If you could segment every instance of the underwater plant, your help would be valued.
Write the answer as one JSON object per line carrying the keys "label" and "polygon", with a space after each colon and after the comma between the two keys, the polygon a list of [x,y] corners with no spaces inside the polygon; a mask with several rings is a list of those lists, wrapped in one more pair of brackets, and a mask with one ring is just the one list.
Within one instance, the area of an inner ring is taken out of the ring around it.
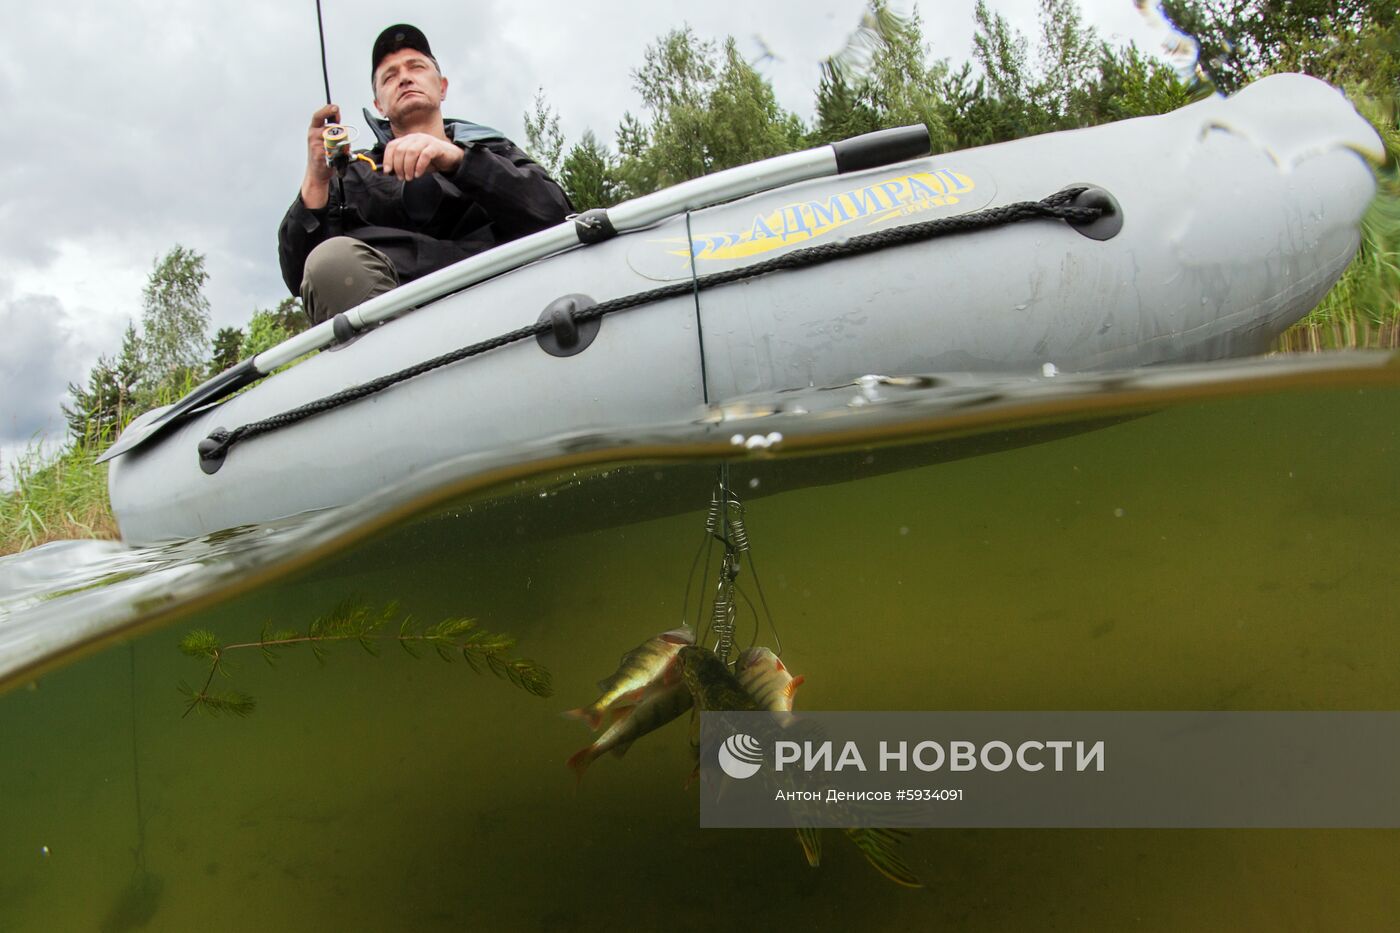
{"label": "underwater plant", "polygon": [[182,654],[209,662],[209,672],[198,691],[183,680],[178,687],[186,702],[185,716],[196,709],[210,714],[246,717],[257,707],[253,697],[240,691],[210,692],[216,674],[229,675],[225,657],[232,652],[256,648],[270,665],[275,665],[282,650],[307,645],[318,661],[324,663],[331,645],[340,642],[355,642],[369,654],[377,657],[381,643],[395,641],[409,655],[417,658],[424,649],[434,650],[442,660],[450,662],[459,654],[476,673],[487,671],[538,697],[553,695],[550,671],[530,659],[508,656],[517,643],[512,636],[483,630],[473,619],[451,617],[429,625],[422,625],[410,615],[401,615],[396,602],[378,609],[357,600],[347,600],[326,615],[317,618],[302,632],[292,629],[272,629],[268,622],[257,640],[225,644],[212,632],[201,628],[188,632],[178,644]]}

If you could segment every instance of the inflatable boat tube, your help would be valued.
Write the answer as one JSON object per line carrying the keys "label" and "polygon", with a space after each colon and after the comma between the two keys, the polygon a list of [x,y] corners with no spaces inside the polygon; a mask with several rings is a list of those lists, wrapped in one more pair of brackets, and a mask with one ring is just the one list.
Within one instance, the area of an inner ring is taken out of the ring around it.
{"label": "inflatable boat tube", "polygon": [[[826,147],[701,179],[524,238],[390,292],[223,375],[182,406],[143,414],[113,447],[108,490],[125,541],[143,545],[355,502],[396,479],[471,452],[507,448],[578,431],[623,432],[641,426],[701,419],[707,407],[736,396],[845,382],[869,373],[1074,371],[1217,359],[1257,353],[1317,304],[1356,253],[1361,218],[1375,190],[1368,158],[1382,158],[1381,140],[1335,88],[1304,76],[1276,74],[1226,99],[1212,98],[1167,114],[887,164],[878,146]],[[484,350],[345,403],[324,404],[207,458],[211,440],[472,344]],[[1007,205],[1034,204],[1068,188],[1077,205],[1095,206],[1098,220],[1006,219]],[[226,400],[222,393],[305,352],[364,330]],[[573,315],[596,305],[616,313],[576,322]]]}

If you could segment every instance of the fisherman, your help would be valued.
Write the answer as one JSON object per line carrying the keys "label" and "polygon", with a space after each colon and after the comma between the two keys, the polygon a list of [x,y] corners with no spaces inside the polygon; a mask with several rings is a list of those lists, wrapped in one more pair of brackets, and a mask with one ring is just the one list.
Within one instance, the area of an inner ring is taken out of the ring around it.
{"label": "fisherman", "polygon": [[326,159],[323,130],[341,119],[339,107],[330,103],[313,113],[307,139],[307,165],[300,191],[279,228],[279,257],[284,280],[293,294],[299,294],[313,324],[320,323],[390,289],[500,244],[562,222],[573,210],[561,187],[536,163],[497,130],[462,120],[444,120],[441,108],[448,86],[424,34],[412,25],[398,24],[383,30],[372,49],[372,82],[375,106],[384,120],[363,112],[379,142],[368,154],[379,170],[362,158],[351,159],[340,178]]}

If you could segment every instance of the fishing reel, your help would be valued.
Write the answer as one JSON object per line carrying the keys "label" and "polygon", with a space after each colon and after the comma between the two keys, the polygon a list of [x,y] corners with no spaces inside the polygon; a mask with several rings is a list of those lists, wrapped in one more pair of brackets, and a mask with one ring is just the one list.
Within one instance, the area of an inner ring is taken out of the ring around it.
{"label": "fishing reel", "polygon": [[351,159],[352,128],[345,125],[332,123],[325,126],[322,136],[326,164],[335,169],[337,175],[343,175]]}
{"label": "fishing reel", "polygon": [[352,152],[351,144],[358,134],[355,128],[347,125],[331,123],[324,127],[322,135],[323,146],[327,165],[332,167],[338,176],[342,177],[351,161],[362,161],[368,164],[371,171],[378,171],[378,165],[366,155]]}

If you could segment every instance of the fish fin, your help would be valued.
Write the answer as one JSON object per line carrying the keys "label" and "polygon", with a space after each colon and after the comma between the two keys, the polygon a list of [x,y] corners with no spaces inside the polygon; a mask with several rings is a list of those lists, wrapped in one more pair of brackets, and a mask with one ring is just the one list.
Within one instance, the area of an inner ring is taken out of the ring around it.
{"label": "fish fin", "polygon": [[596,732],[602,724],[602,711],[592,707],[586,707],[565,711],[562,715],[567,718],[583,721],[591,730]]}
{"label": "fish fin", "polygon": [[581,785],[584,774],[596,756],[593,754],[594,746],[590,745],[571,756],[566,763],[569,768],[575,772],[577,782]]}
{"label": "fish fin", "polygon": [[869,863],[884,876],[899,885],[911,888],[922,888],[924,884],[892,847],[909,835],[907,831],[868,828],[846,829],[845,834],[857,847]]}
{"label": "fish fin", "polygon": [[796,827],[796,833],[809,866],[815,868],[820,866],[822,847],[820,830],[812,827]]}
{"label": "fish fin", "polygon": [[789,699],[793,698],[797,689],[805,682],[805,675],[800,675],[795,677],[788,683],[784,689],[784,695]]}

